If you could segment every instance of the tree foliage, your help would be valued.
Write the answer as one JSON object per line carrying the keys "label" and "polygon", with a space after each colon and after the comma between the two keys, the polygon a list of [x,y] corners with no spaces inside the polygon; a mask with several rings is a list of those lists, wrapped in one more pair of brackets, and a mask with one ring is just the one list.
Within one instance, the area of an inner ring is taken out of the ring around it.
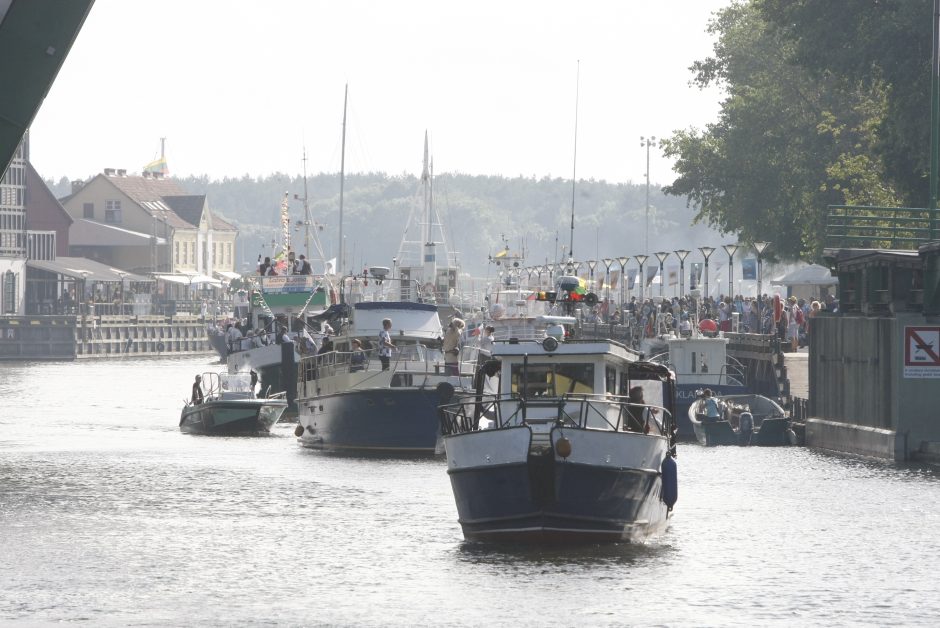
{"label": "tree foliage", "polygon": [[677,179],[664,191],[688,198],[699,209],[696,218],[726,232],[737,233],[742,241],[771,240],[777,256],[815,258],[822,249],[827,204],[895,205],[926,202],[926,172],[929,159],[929,121],[930,5],[926,0],[848,0],[836,4],[827,0],[755,0],[735,3],[716,14],[708,29],[716,38],[713,56],[692,65],[693,82],[699,86],[720,85],[727,91],[718,120],[703,130],[681,129],[666,141],[666,154],[676,158]]}

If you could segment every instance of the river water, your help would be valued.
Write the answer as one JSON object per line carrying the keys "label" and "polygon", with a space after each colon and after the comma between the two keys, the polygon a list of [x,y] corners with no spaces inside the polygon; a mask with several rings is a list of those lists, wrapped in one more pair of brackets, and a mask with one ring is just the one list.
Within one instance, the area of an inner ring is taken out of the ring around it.
{"label": "river water", "polygon": [[144,626],[180,625],[567,626],[939,625],[940,621],[940,474],[936,469],[856,460],[798,448],[704,448],[688,443],[679,450],[679,502],[667,533],[648,544],[545,549],[475,545],[463,541],[443,460],[342,457],[301,449],[287,423],[265,438],[218,438],[183,435],[177,430],[179,412],[195,374],[216,368],[207,357],[165,360],[133,359],[115,362],[0,364],[0,623]]}

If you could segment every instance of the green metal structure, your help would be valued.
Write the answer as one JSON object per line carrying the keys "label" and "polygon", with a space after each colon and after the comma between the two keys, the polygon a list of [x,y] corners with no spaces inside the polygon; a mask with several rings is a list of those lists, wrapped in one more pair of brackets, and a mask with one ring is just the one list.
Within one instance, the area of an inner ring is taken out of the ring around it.
{"label": "green metal structure", "polygon": [[[62,65],[95,0],[11,0],[5,13],[0,14],[0,176],[5,172],[25,132],[32,122]],[[0,13],[4,3],[0,2]]]}

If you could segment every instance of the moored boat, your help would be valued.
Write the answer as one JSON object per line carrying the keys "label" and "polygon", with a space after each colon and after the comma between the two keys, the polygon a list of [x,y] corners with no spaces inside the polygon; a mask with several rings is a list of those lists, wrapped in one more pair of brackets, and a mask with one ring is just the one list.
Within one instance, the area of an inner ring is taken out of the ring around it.
{"label": "moored boat", "polygon": [[257,398],[254,393],[251,373],[207,373],[202,375],[202,385],[204,389],[203,401],[196,403],[188,402],[182,410],[179,425],[181,432],[209,435],[266,434],[280,418],[288,405],[282,395],[269,398]]}
{"label": "moored boat", "polygon": [[691,405],[688,410],[688,417],[698,441],[704,446],[735,445],[781,446],[791,444],[790,422],[783,408],[773,400],[763,396],[754,394],[717,395],[710,398],[714,401],[712,413],[708,413],[706,400],[710,395],[703,393]]}
{"label": "moored boat", "polygon": [[491,359],[480,368],[475,395],[441,407],[441,419],[449,475],[463,533],[471,541],[592,542],[640,541],[665,529],[677,496],[674,431],[675,378],[667,367],[639,360],[639,354],[612,340],[559,342],[555,337],[540,341],[496,341]]}

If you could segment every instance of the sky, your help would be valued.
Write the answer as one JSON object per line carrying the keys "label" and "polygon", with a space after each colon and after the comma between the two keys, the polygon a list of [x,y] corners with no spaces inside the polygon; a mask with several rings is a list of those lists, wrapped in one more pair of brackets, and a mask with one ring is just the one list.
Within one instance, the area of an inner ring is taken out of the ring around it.
{"label": "sky", "polygon": [[[302,173],[304,150],[308,174],[340,171],[344,89],[348,85],[346,172],[420,173],[426,130],[436,173],[571,178],[574,168],[579,179],[645,183],[647,152],[639,138],[668,136],[677,129],[702,128],[717,118],[722,94],[717,88],[703,91],[690,85],[690,64],[711,54],[714,41],[705,29],[712,14],[731,0],[518,0],[451,2],[439,0],[363,1],[280,0],[215,2],[184,0],[97,0],[31,128],[31,161],[44,178],[84,179],[108,168],[123,168],[132,174],[160,155],[160,137],[166,137],[166,154],[171,176],[206,175],[212,178]],[[650,182],[663,185],[673,181],[672,165],[655,146],[649,149]]]}

